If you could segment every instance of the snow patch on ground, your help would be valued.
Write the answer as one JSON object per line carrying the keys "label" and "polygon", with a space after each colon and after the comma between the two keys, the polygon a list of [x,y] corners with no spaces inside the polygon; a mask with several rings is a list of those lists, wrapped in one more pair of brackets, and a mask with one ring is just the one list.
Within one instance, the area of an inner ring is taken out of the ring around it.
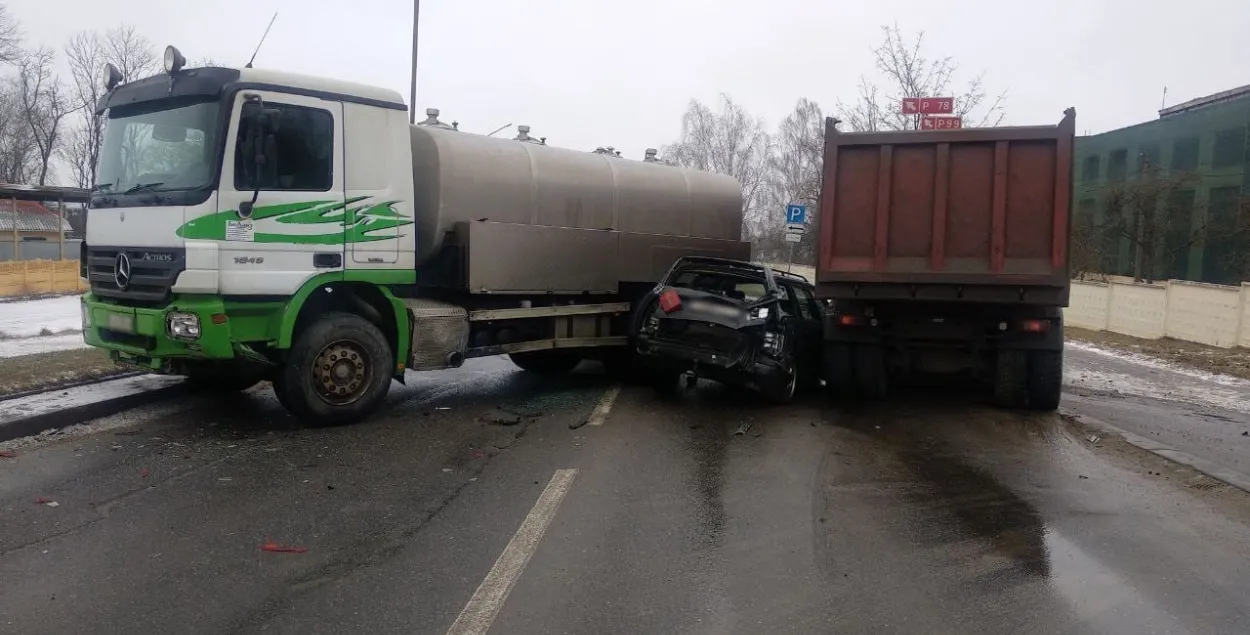
{"label": "snow patch on ground", "polygon": [[0,340],[0,358],[8,358],[34,354],[76,349],[87,348],[81,332],[75,332],[62,335],[4,340]]}
{"label": "snow patch on ground", "polygon": [[1067,349],[1075,349],[1106,356],[1154,370],[1165,371],[1201,380],[1244,389],[1250,389],[1250,380],[1186,367],[1161,359],[1138,353],[1102,347],[1087,342],[1068,340],[1065,345]]}
{"label": "snow patch on ground", "polygon": [[1064,381],[1066,385],[1093,390],[1114,397],[1136,396],[1228,410],[1250,414],[1250,381],[1178,366],[1162,360],[1135,353],[1104,348],[1086,343],[1068,341],[1067,346],[1072,354],[1067,355]]}
{"label": "snow patch on ground", "polygon": [[16,302],[0,303],[0,338],[7,339],[63,334],[69,331],[76,331],[82,329],[80,296],[71,295],[50,298]]}

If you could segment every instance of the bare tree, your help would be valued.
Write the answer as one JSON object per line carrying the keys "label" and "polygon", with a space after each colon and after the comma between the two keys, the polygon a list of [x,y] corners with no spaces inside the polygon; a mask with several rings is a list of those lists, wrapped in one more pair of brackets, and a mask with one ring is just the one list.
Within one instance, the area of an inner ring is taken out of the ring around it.
{"label": "bare tree", "polygon": [[50,49],[40,48],[25,55],[18,63],[18,91],[24,120],[29,128],[39,156],[39,165],[36,182],[40,186],[45,185],[48,179],[51,159],[56,151],[63,119],[77,108],[66,92],[60,78],[54,74],[55,54]]}
{"label": "bare tree", "polygon": [[151,41],[136,32],[133,26],[123,25],[108,30],[102,42],[106,61],[113,63],[121,73],[124,82],[134,81],[155,74],[159,70],[161,61]]}
{"label": "bare tree", "polygon": [[17,62],[21,55],[21,31],[17,19],[13,17],[4,4],[0,4],[0,65],[13,64]]}
{"label": "bare tree", "polygon": [[774,138],[774,150],[769,160],[768,210],[764,217],[769,220],[767,231],[756,239],[757,251],[763,252],[768,259],[774,260],[787,256],[790,246],[784,242],[785,227],[781,212],[788,203],[795,202],[807,204],[809,211],[808,229],[802,240],[794,246],[794,262],[814,264],[816,256],[816,238],[819,222],[816,212],[820,192],[823,160],[824,118],[820,105],[802,97],[796,104],[794,110],[783,119]]}
{"label": "bare tree", "polygon": [[1147,282],[1168,275],[1169,264],[1177,257],[1186,258],[1192,247],[1211,240],[1215,233],[1228,233],[1230,228],[1219,228],[1205,211],[1194,206],[1194,192],[1201,183],[1201,177],[1191,172],[1168,172],[1143,160],[1140,171],[1135,179],[1106,186],[1104,197],[1104,216],[1100,224],[1086,220],[1073,226],[1074,257],[1080,255],[1079,249],[1086,250],[1084,267],[1101,269],[1100,273],[1109,273],[1115,269],[1121,245],[1127,245],[1132,262],[1129,272],[1136,280]]}
{"label": "bare tree", "polygon": [[743,237],[762,235],[767,227],[766,219],[761,215],[767,183],[771,152],[771,141],[762,120],[753,116],[727,95],[722,95],[720,112],[716,112],[698,100],[692,100],[683,116],[680,140],[662,149],[665,159],[685,167],[729,175],[738,180],[742,188],[744,210]]}
{"label": "bare tree", "polygon": [[27,183],[37,171],[39,162],[37,148],[30,128],[26,121],[18,83],[14,77],[0,81],[0,183]]}
{"label": "bare tree", "polygon": [[121,71],[124,81],[133,81],[155,72],[157,65],[156,53],[150,42],[135,33],[133,27],[121,26],[109,30],[102,36],[96,31],[86,31],[76,34],[65,47],[73,82],[72,97],[81,114],[79,125],[68,137],[61,149],[61,156],[68,165],[73,179],[80,188],[94,185],[105,123],[102,116],[96,113],[96,105],[105,92],[100,82],[100,71],[106,63],[112,63]]}
{"label": "bare tree", "polygon": [[1006,91],[990,97],[983,85],[983,74],[976,76],[960,89],[955,86],[955,76],[958,66],[951,57],[929,58],[923,53],[924,33],[919,31],[912,39],[906,39],[897,24],[883,27],[884,41],[873,50],[874,65],[882,77],[885,87],[866,77],[861,77],[856,101],[850,104],[839,101],[837,105],[839,116],[850,128],[857,131],[904,130],[920,128],[920,116],[902,113],[903,98],[936,97],[954,97],[954,113],[976,126],[993,126],[1002,123]]}

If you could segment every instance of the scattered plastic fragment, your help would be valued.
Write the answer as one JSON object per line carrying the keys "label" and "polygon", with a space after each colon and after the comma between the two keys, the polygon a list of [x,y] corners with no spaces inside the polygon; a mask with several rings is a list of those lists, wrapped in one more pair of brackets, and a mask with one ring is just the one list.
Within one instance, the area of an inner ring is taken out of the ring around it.
{"label": "scattered plastic fragment", "polygon": [[53,501],[45,497],[39,496],[34,502],[34,504],[46,504]]}
{"label": "scattered plastic fragment", "polygon": [[448,411],[452,409],[449,407],[442,406],[434,408],[437,411]]}
{"label": "scattered plastic fragment", "polygon": [[1096,443],[1102,438],[1096,435],[1091,435],[1087,440],[1091,443]]}
{"label": "scattered plastic fragment", "polygon": [[261,551],[280,553],[305,553],[309,550],[307,547],[297,546],[282,546],[275,542],[270,541],[264,543],[261,547]]}
{"label": "scattered plastic fragment", "polygon": [[452,468],[442,468],[442,472],[447,473],[449,473],[453,471]]}
{"label": "scattered plastic fragment", "polygon": [[482,458],[486,458],[487,454],[479,449],[473,449],[470,453],[471,458],[479,459]]}
{"label": "scattered plastic fragment", "polygon": [[747,422],[740,425],[733,433],[733,435],[738,436],[744,435],[751,427],[751,423]]}
{"label": "scattered plastic fragment", "polygon": [[58,507],[59,503],[56,501],[50,501],[46,503],[47,508],[48,507]]}
{"label": "scattered plastic fragment", "polygon": [[17,458],[17,453],[9,450],[0,450],[0,458]]}
{"label": "scattered plastic fragment", "polygon": [[141,469],[140,476],[142,478],[147,478],[150,474],[150,470],[145,467]]}

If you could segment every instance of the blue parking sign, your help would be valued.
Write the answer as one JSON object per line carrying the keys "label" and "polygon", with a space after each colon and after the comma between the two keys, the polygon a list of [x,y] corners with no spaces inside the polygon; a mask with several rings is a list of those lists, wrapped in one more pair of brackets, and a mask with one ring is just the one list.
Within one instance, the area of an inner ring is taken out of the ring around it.
{"label": "blue parking sign", "polygon": [[806,222],[806,206],[799,204],[789,204],[786,208],[786,223],[791,224],[800,224]]}

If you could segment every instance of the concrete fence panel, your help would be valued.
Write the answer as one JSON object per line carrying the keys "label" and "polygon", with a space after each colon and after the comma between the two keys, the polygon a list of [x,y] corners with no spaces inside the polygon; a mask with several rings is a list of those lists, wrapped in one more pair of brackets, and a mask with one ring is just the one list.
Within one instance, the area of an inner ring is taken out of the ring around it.
{"label": "concrete fence panel", "polygon": [[1071,294],[1069,307],[1064,311],[1064,319],[1066,325],[1097,331],[1106,330],[1108,326],[1108,309],[1110,284],[1072,281]]}
{"label": "concrete fence panel", "polygon": [[1243,309],[1241,288],[1236,287],[1181,281],[1169,281],[1167,289],[1167,308],[1166,335],[1172,338],[1227,348],[1237,345],[1240,335],[1240,320]]}
{"label": "concrete fence panel", "polygon": [[1113,284],[1109,285],[1108,318],[1108,330],[1145,339],[1158,339],[1164,337],[1166,333],[1167,297],[1168,293],[1166,285],[1135,284]]}

